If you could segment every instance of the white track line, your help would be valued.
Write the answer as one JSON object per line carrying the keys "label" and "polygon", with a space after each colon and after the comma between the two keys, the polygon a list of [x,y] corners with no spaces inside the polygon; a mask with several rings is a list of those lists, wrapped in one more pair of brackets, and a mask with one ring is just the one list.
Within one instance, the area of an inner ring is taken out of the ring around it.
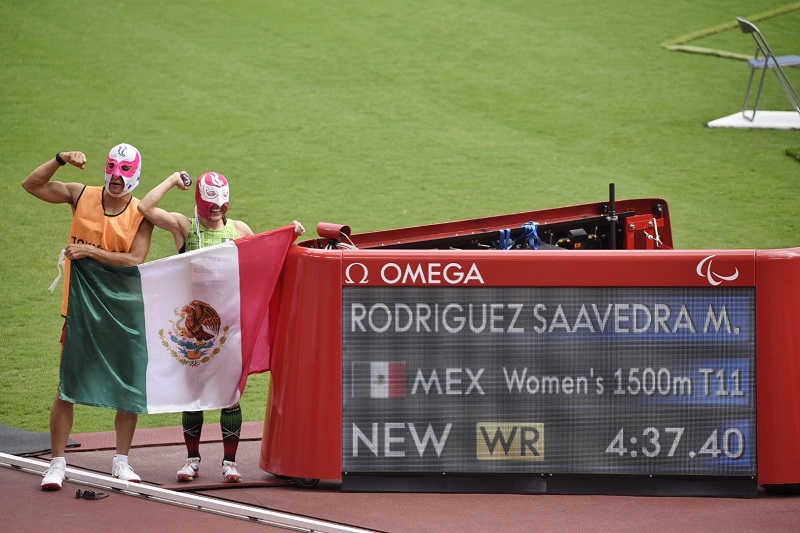
{"label": "white track line", "polygon": [[[288,527],[304,531],[332,533],[373,533],[373,530],[359,528],[265,509],[182,492],[178,492],[143,483],[129,483],[109,476],[67,467],[66,472],[68,480],[108,489],[114,489],[135,495],[157,499],[166,502],[197,509],[203,511],[230,515],[236,517],[267,522],[272,525]],[[48,468],[49,462],[0,453],[0,466],[24,469],[41,475]]]}

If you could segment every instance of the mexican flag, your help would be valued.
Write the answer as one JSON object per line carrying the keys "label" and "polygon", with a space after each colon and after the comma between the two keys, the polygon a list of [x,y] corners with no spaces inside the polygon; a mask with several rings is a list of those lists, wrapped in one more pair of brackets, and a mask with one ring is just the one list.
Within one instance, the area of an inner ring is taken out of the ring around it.
{"label": "mexican flag", "polygon": [[270,303],[289,248],[295,237],[293,226],[282,228],[132,267],[113,266],[90,259],[72,260],[68,311],[61,367],[61,398],[71,402],[139,413],[162,413],[216,409],[230,406],[239,401],[249,374],[268,370],[270,353]]}
{"label": "mexican flag", "polygon": [[406,363],[402,361],[382,361],[364,362],[354,361],[352,365],[352,397],[389,398],[398,398],[406,396]]}

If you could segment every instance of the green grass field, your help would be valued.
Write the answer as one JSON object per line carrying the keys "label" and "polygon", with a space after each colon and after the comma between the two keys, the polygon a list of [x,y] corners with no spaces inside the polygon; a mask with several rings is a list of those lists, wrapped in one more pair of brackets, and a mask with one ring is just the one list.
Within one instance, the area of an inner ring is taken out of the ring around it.
{"label": "green grass field", "polygon": [[[0,187],[5,203],[0,361],[0,423],[44,432],[58,380],[59,292],[47,292],[69,227],[70,208],[46,204],[25,193],[19,183],[34,168],[61,150],[83,150],[90,159],[86,169],[62,168],[55,179],[102,185],[105,154],[120,141],[134,144],[144,156],[140,197],[173,171],[185,169],[195,176],[213,169],[232,181],[231,215],[261,232],[300,219],[313,237],[318,221],[348,223],[355,233],[603,200],[612,181],[619,197],[664,197],[669,203],[678,248],[784,248],[798,245],[798,160],[786,154],[800,147],[799,131],[708,129],[704,123],[740,110],[749,68],[743,61],[664,50],[662,42],[790,4],[758,1],[677,0],[649,5],[621,0],[603,2],[507,0],[297,2],[219,1],[168,2],[40,1],[6,0],[0,20],[1,82]],[[757,22],[777,53],[799,53],[800,8]],[[736,29],[703,37],[692,44],[752,55],[752,41]],[[268,381],[264,375],[252,378],[243,403],[247,420],[263,419]],[[113,412],[78,407],[75,432],[110,430]],[[774,79],[766,81],[763,109],[791,109]],[[173,254],[172,237],[156,230],[149,260]],[[189,213],[194,195],[172,191],[162,206]],[[140,427],[178,424],[178,415],[141,416]],[[800,88],[800,68],[788,73]]]}

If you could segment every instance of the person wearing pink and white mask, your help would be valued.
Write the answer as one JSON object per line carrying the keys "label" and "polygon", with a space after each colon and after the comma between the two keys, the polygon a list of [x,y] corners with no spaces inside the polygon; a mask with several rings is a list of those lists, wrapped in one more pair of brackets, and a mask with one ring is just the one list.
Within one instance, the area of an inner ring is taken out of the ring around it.
{"label": "person wearing pink and white mask", "polygon": [[[144,196],[138,207],[140,213],[156,226],[170,232],[173,236],[179,254],[254,234],[249,226],[242,221],[227,218],[230,195],[229,184],[224,175],[214,172],[205,173],[199,177],[196,184],[194,217],[188,217],[180,213],[167,211],[157,206],[171,188],[176,187],[182,190],[189,190],[191,180],[185,172],[175,172]],[[223,460],[222,465],[223,481],[227,483],[241,482],[241,476],[235,461],[242,424],[242,413],[239,403],[221,410],[220,418],[223,440]],[[204,416],[203,410],[182,413],[184,438],[187,449],[187,459],[185,465],[177,471],[176,477],[180,481],[191,481],[199,475],[201,457],[199,449]],[[305,228],[297,221],[293,221],[296,235],[302,235]]]}
{"label": "person wearing pink and white mask", "polygon": [[[141,155],[135,147],[124,143],[111,148],[105,166],[105,183],[103,187],[86,185],[82,183],[53,181],[53,176],[59,168],[68,164],[83,171],[87,161],[85,154],[78,151],[58,152],[56,156],[32,171],[21,184],[26,191],[45,202],[71,205],[73,216],[67,245],[61,254],[65,264],[65,275],[61,314],[67,317],[68,307],[70,261],[88,257],[112,265],[131,266],[143,263],[149,250],[153,225],[138,212],[136,199],[131,194],[138,184],[142,166]],[[66,475],[65,447],[74,422],[74,404],[61,398],[58,392],[50,412],[51,462],[41,482],[42,490],[59,490]],[[127,456],[130,449],[138,418],[134,412],[117,411],[115,420],[116,440],[116,452],[112,464],[112,476],[124,481],[141,482],[140,478],[129,465]],[[64,341],[64,331],[62,330],[62,346]]]}

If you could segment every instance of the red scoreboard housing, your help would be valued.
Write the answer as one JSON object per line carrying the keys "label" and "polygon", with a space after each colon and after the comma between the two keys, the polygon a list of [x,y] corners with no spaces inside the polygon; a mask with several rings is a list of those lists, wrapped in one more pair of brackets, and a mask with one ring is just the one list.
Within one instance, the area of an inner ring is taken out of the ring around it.
{"label": "red scoreboard housing", "polygon": [[361,234],[342,224],[319,224],[319,238],[298,243],[290,248],[275,303],[272,379],[259,468],[308,488],[323,480],[341,480],[343,490],[384,491],[753,495],[759,485],[775,491],[795,490],[800,484],[800,329],[795,323],[800,303],[800,248],[765,250],[674,250],[668,205],[664,199],[614,200],[612,185],[610,201]]}

